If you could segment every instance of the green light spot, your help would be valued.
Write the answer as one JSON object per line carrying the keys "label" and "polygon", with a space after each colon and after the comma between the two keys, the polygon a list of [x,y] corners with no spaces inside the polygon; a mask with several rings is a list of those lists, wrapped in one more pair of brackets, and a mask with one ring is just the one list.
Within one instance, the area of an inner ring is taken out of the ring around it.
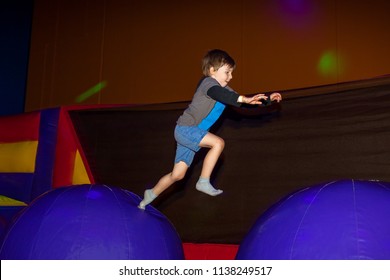
{"label": "green light spot", "polygon": [[317,67],[320,74],[324,76],[333,76],[337,75],[337,58],[333,51],[326,51],[321,57],[318,64],[318,67]]}
{"label": "green light spot", "polygon": [[106,87],[107,83],[106,81],[102,81],[89,89],[83,93],[76,97],[75,101],[76,103],[80,103],[91,97],[93,95],[99,92],[104,88]]}

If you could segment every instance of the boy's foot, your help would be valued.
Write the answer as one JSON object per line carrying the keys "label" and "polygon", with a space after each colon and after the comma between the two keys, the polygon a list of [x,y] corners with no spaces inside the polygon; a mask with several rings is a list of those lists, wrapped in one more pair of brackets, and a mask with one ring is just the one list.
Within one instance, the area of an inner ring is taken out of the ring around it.
{"label": "boy's foot", "polygon": [[207,183],[199,183],[199,181],[196,185],[196,188],[197,190],[202,192],[211,196],[215,196],[219,195],[223,193],[223,191],[219,189],[215,189],[211,184]]}
{"label": "boy's foot", "polygon": [[144,198],[140,203],[138,206],[139,209],[145,210],[146,205],[150,204],[157,196],[155,195],[151,189],[146,189],[144,193]]}

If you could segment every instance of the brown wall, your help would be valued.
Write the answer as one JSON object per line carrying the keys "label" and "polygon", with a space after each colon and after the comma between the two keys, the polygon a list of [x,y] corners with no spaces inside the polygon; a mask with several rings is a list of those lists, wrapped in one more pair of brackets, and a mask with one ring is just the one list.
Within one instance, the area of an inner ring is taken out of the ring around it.
{"label": "brown wall", "polygon": [[[200,60],[206,51],[213,48],[224,48],[236,59],[237,65],[231,86],[242,94],[250,92],[294,89],[370,78],[390,73],[390,16],[390,1],[382,0],[361,1],[343,0],[223,0],[173,1],[109,0],[35,0],[26,103],[26,111],[56,106],[77,104],[76,98],[81,94],[101,81],[106,81],[106,87],[80,104],[94,104],[161,103],[190,100],[200,75]],[[324,58],[322,71],[319,67],[320,57]]]}

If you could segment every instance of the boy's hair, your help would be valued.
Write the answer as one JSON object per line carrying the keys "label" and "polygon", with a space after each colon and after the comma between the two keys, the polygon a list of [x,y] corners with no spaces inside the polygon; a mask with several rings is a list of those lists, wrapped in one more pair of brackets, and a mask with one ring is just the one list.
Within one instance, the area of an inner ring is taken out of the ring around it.
{"label": "boy's hair", "polygon": [[221,67],[225,65],[227,65],[231,67],[231,68],[235,68],[235,62],[233,58],[226,52],[222,50],[216,49],[212,50],[211,50],[203,57],[202,64],[202,71],[205,76],[210,76],[210,68],[213,67],[216,71]]}

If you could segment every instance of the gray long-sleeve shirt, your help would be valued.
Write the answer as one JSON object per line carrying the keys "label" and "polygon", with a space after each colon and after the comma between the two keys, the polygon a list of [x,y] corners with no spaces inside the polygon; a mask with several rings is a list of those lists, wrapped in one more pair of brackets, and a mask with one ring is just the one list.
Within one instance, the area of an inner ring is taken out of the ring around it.
{"label": "gray long-sleeve shirt", "polygon": [[209,130],[212,125],[216,122],[221,115],[226,105],[230,105],[238,107],[242,104],[237,102],[239,94],[229,87],[222,87],[218,82],[218,81],[211,77],[204,77],[200,82],[196,90],[193,98],[188,107],[178,119],[177,124],[183,126],[197,126],[205,130]]}

